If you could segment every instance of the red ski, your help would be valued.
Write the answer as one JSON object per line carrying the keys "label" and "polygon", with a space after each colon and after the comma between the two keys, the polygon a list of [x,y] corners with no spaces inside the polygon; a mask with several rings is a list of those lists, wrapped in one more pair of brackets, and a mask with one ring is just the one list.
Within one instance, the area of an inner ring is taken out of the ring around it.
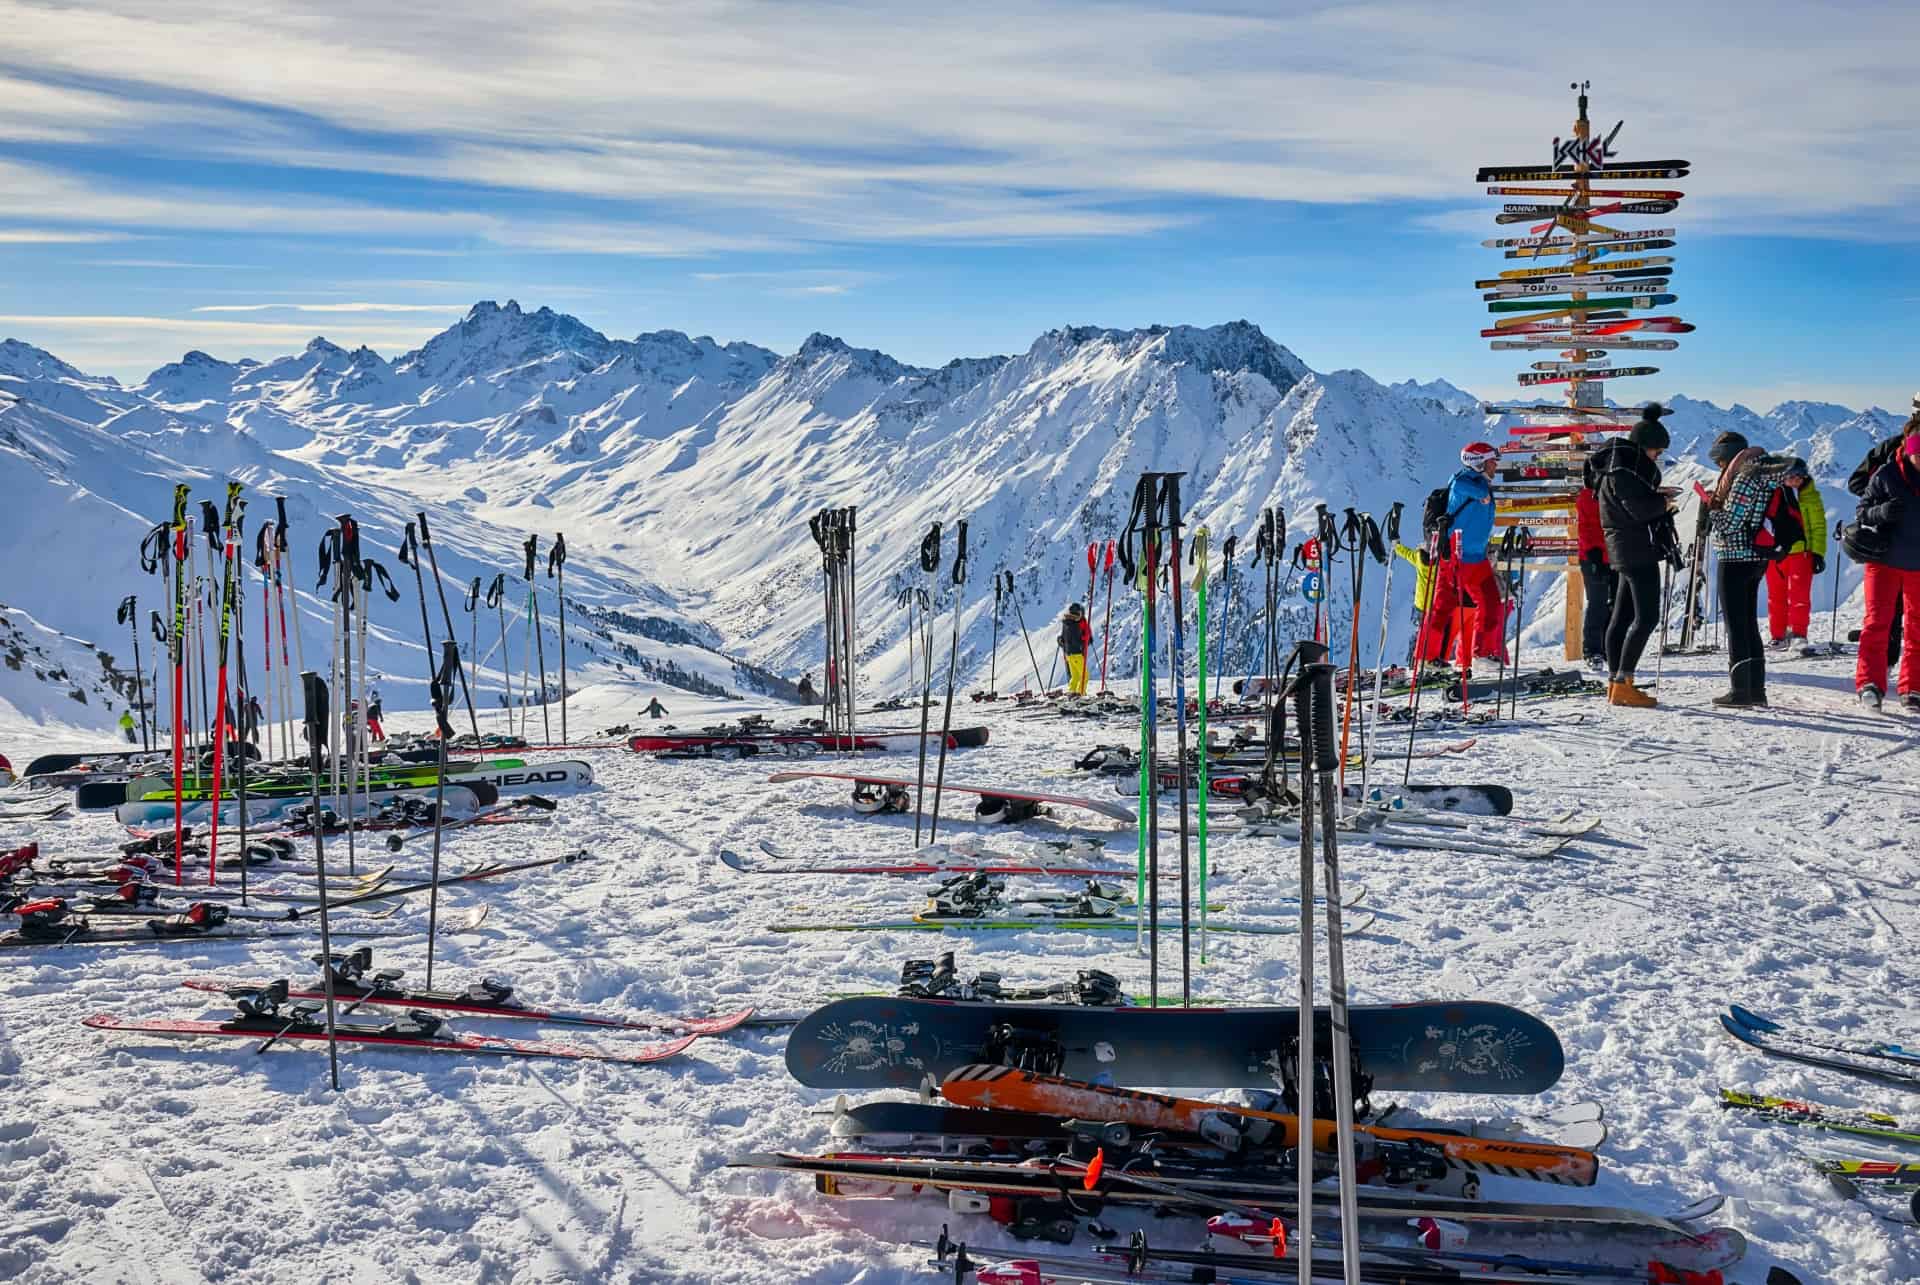
{"label": "red ski", "polygon": [[[435,1019],[378,1025],[335,1022],[334,1036],[343,1043],[479,1055],[594,1061],[636,1065],[660,1061],[683,1052],[699,1038],[688,1034],[663,1044],[646,1046],[636,1053],[612,1053],[569,1044],[447,1033]],[[239,1016],[226,1021],[161,1019],[137,1022],[104,1012],[84,1019],[83,1025],[96,1030],[147,1034],[173,1038],[223,1037],[256,1040],[272,1037],[284,1041],[327,1042],[328,1033],[324,1018],[310,1016],[312,1009],[302,1008],[282,1014]]]}

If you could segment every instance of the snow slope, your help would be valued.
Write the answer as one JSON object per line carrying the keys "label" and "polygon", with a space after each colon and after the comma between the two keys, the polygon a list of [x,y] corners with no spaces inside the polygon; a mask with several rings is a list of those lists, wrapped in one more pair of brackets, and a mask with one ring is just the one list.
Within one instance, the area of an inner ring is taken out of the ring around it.
{"label": "snow slope", "polygon": [[[803,1181],[723,1168],[749,1151],[826,1149],[831,1094],[801,1089],[785,1076],[778,1030],[704,1040],[678,1059],[643,1069],[346,1051],[336,1099],[320,1052],[102,1035],[78,1025],[88,1012],[174,1018],[219,1012],[217,998],[178,990],[184,976],[306,977],[310,939],[151,950],[73,949],[0,958],[0,1273],[26,1284],[100,1279],[728,1282],[850,1281],[894,1285],[929,1279],[908,1242],[951,1228],[977,1244],[1010,1243],[985,1217],[951,1215],[939,1201],[829,1201]],[[1910,837],[1920,813],[1920,722],[1860,717],[1846,693],[1848,662],[1792,661],[1775,668],[1772,711],[1715,711],[1717,656],[1668,662],[1658,711],[1630,713],[1572,701],[1527,708],[1528,723],[1481,730],[1470,753],[1418,763],[1415,778],[1509,780],[1525,814],[1597,809],[1605,825],[1548,862],[1343,845],[1343,866],[1380,918],[1347,947],[1355,1002],[1474,996],[1515,1003],[1548,1019],[1569,1051],[1566,1078],[1539,1100],[1414,1097],[1420,1110],[1472,1117],[1598,1100],[1613,1127],[1596,1190],[1544,1193],[1517,1180],[1488,1179],[1488,1195],[1673,1206],[1717,1190],[1733,1198],[1717,1221],[1742,1228],[1755,1249],[1730,1282],[1752,1285],[1778,1260],[1812,1281],[1850,1285],[1920,1278],[1920,1245],[1811,1177],[1793,1152],[1809,1138],[1727,1119],[1712,1106],[1720,1084],[1912,1115],[1909,1094],[1763,1058],[1721,1037],[1712,1014],[1730,999],[1840,1033],[1912,1038],[1910,935],[1920,923],[1920,869]],[[905,854],[912,822],[858,818],[832,783],[765,784],[765,765],[656,762],[614,751],[593,753],[598,787],[564,801],[553,825],[448,836],[448,865],[587,849],[587,864],[448,891],[444,911],[492,908],[480,930],[439,939],[435,984],[504,975],[526,1000],[625,1012],[800,1011],[836,992],[890,987],[903,959],[956,949],[963,968],[1047,981],[1099,966],[1144,989],[1147,969],[1125,934],[769,934],[775,920],[903,913],[921,898],[920,880],[740,877],[715,863],[715,851],[767,839],[805,857]],[[1094,742],[1128,740],[1129,728],[1027,717],[1006,705],[986,709],[994,740],[951,765],[966,778],[1102,788],[1069,767]],[[1292,849],[1268,839],[1215,838],[1212,885],[1226,918],[1285,921]],[[1216,938],[1195,990],[1239,1002],[1293,1002],[1293,938]],[[50,855],[98,856],[115,840],[110,823],[93,815],[33,827],[0,822],[0,844],[35,838]],[[579,726],[625,721],[656,689],[606,685],[582,693]],[[424,981],[424,905],[410,903],[394,921],[417,935],[376,945],[376,959]],[[1054,820],[1014,832],[943,820],[942,830],[1017,852],[1076,828]],[[645,1038],[472,1020],[463,1028],[629,1049]],[[1190,1225],[1114,1215],[1168,1245],[1198,1243]],[[10,722],[0,732],[14,761],[57,742]],[[720,711],[663,694],[676,722],[699,724]],[[1131,860],[1132,831],[1094,827],[1114,860]],[[873,762],[911,773],[909,754]]]}

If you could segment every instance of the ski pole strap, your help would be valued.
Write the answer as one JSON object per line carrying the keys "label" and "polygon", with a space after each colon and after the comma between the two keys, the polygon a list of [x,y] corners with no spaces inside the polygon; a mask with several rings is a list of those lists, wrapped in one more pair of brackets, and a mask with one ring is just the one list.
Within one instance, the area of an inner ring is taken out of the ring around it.
{"label": "ski pole strap", "polygon": [[[504,598],[506,573],[502,572],[496,575],[486,590],[485,601],[487,607],[497,609],[502,605]],[[478,586],[478,576],[474,583]]]}
{"label": "ski pole strap", "polygon": [[329,714],[329,698],[325,681],[314,671],[305,671],[301,676],[304,700],[304,721],[308,743],[311,771],[317,775],[323,771]]}
{"label": "ski pole strap", "polygon": [[150,612],[150,631],[155,641],[163,644],[167,642],[167,629],[163,618],[158,611]]}
{"label": "ski pole strap", "polygon": [[270,541],[272,533],[272,523],[263,523],[256,533],[256,543],[253,566],[264,575],[268,573],[270,566]]}
{"label": "ski pole strap", "polygon": [[211,500],[200,500],[202,529],[210,548],[218,550],[220,546],[220,533],[223,526],[219,510]]}
{"label": "ski pole strap", "polygon": [[563,535],[557,532],[548,557],[547,566],[547,573],[550,579],[555,577],[558,571],[563,567],[566,560],[566,549]]}
{"label": "ski pole strap", "polygon": [[1386,524],[1386,540],[1391,543],[1398,543],[1400,538],[1400,529],[1404,502],[1395,501],[1390,508]]}
{"label": "ski pole strap", "polygon": [[1316,513],[1316,523],[1321,549],[1323,569],[1331,556],[1341,550],[1337,529],[1333,518],[1324,502],[1315,505]]}
{"label": "ski pole strap", "polygon": [[[967,519],[962,518],[957,524],[957,551],[951,574],[951,583],[957,586],[963,585],[966,578],[967,554]],[[849,519],[853,510],[849,509]]]}
{"label": "ski pole strap", "polygon": [[442,641],[442,656],[440,665],[430,684],[430,696],[433,706],[438,730],[444,744],[454,735],[449,717],[454,683],[459,670],[459,659],[457,646],[450,638]]}
{"label": "ski pole strap", "polygon": [[130,594],[121,600],[116,611],[116,622],[123,625],[132,620],[137,621],[137,605],[135,595]]}
{"label": "ski pole strap", "polygon": [[361,564],[361,582],[364,589],[371,590],[375,579],[379,581],[389,601],[399,601],[400,594],[383,565],[374,560],[367,560]]}
{"label": "ski pole strap", "polygon": [[936,520],[922,539],[920,551],[920,565],[923,571],[930,574],[938,569],[942,526]]}
{"label": "ski pole strap", "polygon": [[287,532],[288,528],[285,497],[276,496],[275,501],[276,506],[275,543],[277,551],[283,553],[288,550]]}
{"label": "ski pole strap", "polygon": [[340,534],[339,553],[348,569],[355,575],[359,574],[362,560],[360,549],[360,530],[357,523],[350,515],[342,514],[337,518]]}
{"label": "ski pole strap", "polygon": [[335,527],[330,529],[323,534],[318,546],[318,577],[316,583],[316,591],[326,588],[331,572],[340,559],[340,545],[341,537],[339,529]]}
{"label": "ski pole strap", "polygon": [[400,565],[419,571],[418,543],[416,536],[416,526],[414,522],[407,522],[403,539],[396,553],[396,557]]}
{"label": "ski pole strap", "polygon": [[524,578],[530,585],[534,582],[537,554],[537,535],[530,535],[524,543],[523,550],[525,556],[524,563]]}
{"label": "ski pole strap", "polygon": [[158,573],[167,550],[169,527],[163,523],[155,526],[142,541],[139,550],[139,559],[142,570],[149,575]]}
{"label": "ski pole strap", "polygon": [[1366,550],[1378,564],[1385,566],[1389,555],[1380,526],[1370,514],[1361,514],[1364,527],[1363,538]]}
{"label": "ski pole strap", "polygon": [[468,588],[464,604],[464,611],[470,614],[475,611],[481,595],[481,580],[480,576],[474,576]]}
{"label": "ski pole strap", "polygon": [[827,553],[827,545],[823,525],[825,514],[824,510],[810,517],[808,523],[809,531],[824,557]]}

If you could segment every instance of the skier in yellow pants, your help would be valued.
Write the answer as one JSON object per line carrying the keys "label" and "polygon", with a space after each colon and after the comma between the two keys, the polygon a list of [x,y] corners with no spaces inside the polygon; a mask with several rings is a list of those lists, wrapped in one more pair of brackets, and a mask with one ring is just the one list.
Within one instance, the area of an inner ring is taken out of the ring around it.
{"label": "skier in yellow pants", "polygon": [[1086,696],[1088,683],[1087,659],[1091,641],[1091,629],[1080,603],[1072,603],[1062,618],[1058,646],[1066,657],[1069,681],[1068,688],[1071,695]]}

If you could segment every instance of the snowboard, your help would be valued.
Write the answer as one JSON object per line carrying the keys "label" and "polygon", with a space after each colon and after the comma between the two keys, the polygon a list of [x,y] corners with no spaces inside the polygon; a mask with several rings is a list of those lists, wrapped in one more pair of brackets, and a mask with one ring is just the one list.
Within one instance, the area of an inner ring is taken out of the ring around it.
{"label": "snowboard", "polygon": [[[983,818],[1002,814],[1005,809],[994,805],[1004,800],[1034,805],[1050,804],[1087,810],[1127,825],[1135,825],[1138,821],[1133,811],[1116,803],[1073,796],[946,782],[942,790],[978,796],[980,802],[975,811]],[[852,782],[857,787],[880,787],[887,792],[906,791],[909,811],[913,792],[919,788],[919,783],[913,780],[847,773],[793,770],[774,773],[768,779],[771,784],[807,779],[838,780]],[[933,794],[932,784],[928,783],[926,792],[930,801]],[[902,810],[896,806],[886,810]]]}
{"label": "snowboard", "polygon": [[[1282,1060],[1291,1055],[1298,1013],[1292,1008],[1137,1008],[874,997],[834,1001],[805,1016],[789,1036],[785,1062],[796,1081],[814,1088],[914,1088],[928,1075],[941,1079],[963,1066],[1046,1055],[1058,1074],[1085,1081],[1178,1088],[1278,1087]],[[1564,1050],[1552,1029],[1536,1017],[1496,1002],[1435,1002],[1358,1006],[1350,1010],[1353,1049],[1378,1090],[1534,1094],[1553,1087],[1564,1069]]]}

